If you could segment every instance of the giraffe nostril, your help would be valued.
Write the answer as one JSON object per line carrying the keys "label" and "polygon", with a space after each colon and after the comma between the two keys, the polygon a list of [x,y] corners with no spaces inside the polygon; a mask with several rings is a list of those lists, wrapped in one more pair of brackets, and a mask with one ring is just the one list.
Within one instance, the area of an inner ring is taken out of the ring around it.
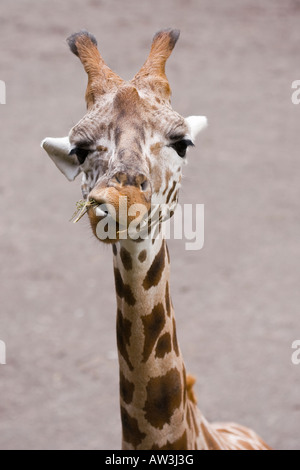
{"label": "giraffe nostril", "polygon": [[119,171],[114,175],[113,179],[114,179],[116,183],[122,186],[127,184],[128,177],[125,172]]}

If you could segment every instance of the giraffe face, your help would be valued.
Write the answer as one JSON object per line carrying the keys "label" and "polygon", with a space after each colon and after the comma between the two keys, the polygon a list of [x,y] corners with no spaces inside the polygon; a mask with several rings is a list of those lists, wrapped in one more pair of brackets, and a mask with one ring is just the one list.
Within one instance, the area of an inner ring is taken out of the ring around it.
{"label": "giraffe face", "polygon": [[[126,197],[128,211],[135,203],[144,207],[144,214],[150,210],[159,207],[161,218],[165,221],[174,211],[177,204],[183,166],[186,162],[186,154],[189,146],[193,146],[192,133],[188,122],[172,109],[169,104],[158,102],[154,95],[140,91],[131,85],[125,85],[115,93],[110,102],[106,104],[100,100],[70,132],[69,139],[72,150],[80,161],[82,174],[82,192],[84,198],[89,198],[108,207],[108,217],[110,214],[109,207],[113,207],[118,219],[120,197]],[[94,233],[96,233],[97,224],[103,215],[98,216],[95,208],[88,211]],[[132,220],[128,214],[128,220],[122,225],[128,225]]]}
{"label": "giraffe face", "polygon": [[[104,63],[98,51],[94,38],[85,32],[72,36],[69,42],[72,51],[79,56],[89,76],[86,98],[88,109],[87,113],[71,130],[68,137],[63,139],[46,139],[42,145],[59,168],[71,181],[82,172],[82,188],[83,198],[97,203],[88,212],[93,232],[100,238],[97,232],[98,223],[104,220],[117,224],[117,234],[123,228],[127,228],[133,221],[149,225],[149,216],[155,212],[155,223],[160,223],[173,215],[177,204],[183,166],[186,162],[186,155],[188,148],[194,145],[195,136],[206,124],[206,117],[192,117],[185,119],[173,110],[170,104],[170,89],[163,68],[156,66],[165,53],[165,62],[175,44],[176,34],[171,31],[158,33],[154,39],[150,55],[144,66],[131,82],[125,82],[115,75]],[[97,76],[101,72],[107,77],[104,85]],[[105,240],[114,243],[118,240],[118,235]],[[125,199],[127,208],[124,213]],[[98,71],[100,63],[102,70]]]}

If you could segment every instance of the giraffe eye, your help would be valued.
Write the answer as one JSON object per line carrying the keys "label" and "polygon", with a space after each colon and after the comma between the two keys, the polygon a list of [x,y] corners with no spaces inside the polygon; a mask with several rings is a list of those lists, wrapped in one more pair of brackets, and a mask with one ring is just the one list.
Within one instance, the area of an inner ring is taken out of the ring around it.
{"label": "giraffe eye", "polygon": [[190,146],[194,146],[193,142],[190,140],[186,139],[182,139],[182,140],[176,142],[170,145],[177,153],[181,158],[184,158],[186,155],[187,148]]}
{"label": "giraffe eye", "polygon": [[75,147],[75,148],[71,150],[70,155],[75,154],[76,154],[79,164],[82,165],[85,161],[87,157],[90,152],[91,151],[83,148],[77,147]]}

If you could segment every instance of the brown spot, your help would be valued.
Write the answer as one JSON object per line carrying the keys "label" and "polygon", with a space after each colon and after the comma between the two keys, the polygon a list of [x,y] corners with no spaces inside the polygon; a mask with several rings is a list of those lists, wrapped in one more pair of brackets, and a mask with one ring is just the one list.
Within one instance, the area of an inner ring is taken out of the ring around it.
{"label": "brown spot", "polygon": [[155,143],[157,144],[153,144],[150,148],[151,153],[155,156],[159,156],[162,146],[160,143]]}
{"label": "brown spot", "polygon": [[99,126],[99,133],[102,134],[106,133],[107,126],[105,125],[107,124],[101,123]]}
{"label": "brown spot", "polygon": [[114,256],[117,256],[117,248],[116,244],[114,244],[112,245],[113,251]]}
{"label": "brown spot", "polygon": [[160,100],[157,96],[156,98],[156,102],[160,104],[161,102],[161,98]]}
{"label": "brown spot", "polygon": [[172,350],[171,337],[169,333],[166,333],[160,337],[157,343],[155,356],[159,358],[162,358]]}
{"label": "brown spot", "polygon": [[126,379],[122,372],[120,372],[120,394],[122,398],[126,404],[130,404],[132,402],[134,390],[134,384],[132,383]]}
{"label": "brown spot", "polygon": [[174,181],[172,186],[169,192],[167,197],[166,204],[168,204],[172,195],[174,190],[175,190],[176,184],[177,184],[176,181]]}
{"label": "brown spot", "polygon": [[137,132],[139,136],[139,141],[140,141],[145,144],[146,139],[145,130],[143,130],[147,127],[147,123],[144,121],[143,120],[141,124],[137,124],[135,123],[133,127],[134,127]]}
{"label": "brown spot", "polygon": [[96,147],[97,151],[102,152],[107,152],[108,148],[104,146],[100,145]]}
{"label": "brown spot", "polygon": [[122,278],[120,272],[118,268],[116,268],[114,269],[115,281],[115,286],[117,294],[121,299],[123,296],[123,286],[124,286]]}
{"label": "brown spot", "polygon": [[152,232],[152,243],[153,245],[161,232],[162,224],[159,222],[155,227],[153,231]]}
{"label": "brown spot", "polygon": [[120,256],[125,269],[128,271],[132,269],[132,261],[131,254],[123,247],[122,247],[120,252]]}
{"label": "brown spot", "polygon": [[166,441],[168,442],[163,446],[161,447],[154,445],[151,450],[187,450],[188,448],[187,438],[187,434],[185,430],[183,434],[179,439],[173,442]]}
{"label": "brown spot", "polygon": [[115,284],[117,295],[122,299],[124,299],[127,304],[131,306],[135,306],[136,300],[132,292],[131,287],[123,282],[120,272],[118,268],[114,269],[115,280]]}
{"label": "brown spot", "polygon": [[151,315],[143,316],[142,318],[144,329],[145,340],[144,345],[143,360],[145,363],[148,359],[159,336],[165,324],[165,313],[163,305],[160,303],[153,308]]}
{"label": "brown spot", "polygon": [[130,416],[124,407],[121,407],[121,416],[123,436],[124,441],[130,444],[135,448],[139,445],[140,445],[142,441],[146,436],[146,434],[142,433],[139,428],[138,423],[138,421],[134,418]]}
{"label": "brown spot", "polygon": [[169,187],[169,183],[172,176],[172,172],[169,170],[167,170],[165,174],[165,182],[166,186],[164,192],[163,190],[163,195],[165,195]]}
{"label": "brown spot", "polygon": [[167,314],[170,318],[171,314],[171,306],[170,297],[169,288],[169,284],[167,281],[166,285],[166,289],[165,296],[166,308]]}
{"label": "brown spot", "polygon": [[127,347],[130,343],[131,331],[132,324],[129,320],[123,317],[122,312],[118,309],[117,316],[117,342],[118,350],[120,354],[124,359],[128,366],[131,371],[134,370],[128,354]]}
{"label": "brown spot", "polygon": [[119,145],[122,133],[122,131],[120,127],[121,126],[117,126],[115,130],[114,139],[115,137],[115,146],[118,147]]}
{"label": "brown spot", "polygon": [[179,356],[179,350],[177,338],[176,327],[175,319],[173,317],[173,348],[177,356]]}
{"label": "brown spot", "polygon": [[178,195],[179,191],[175,191],[174,195],[172,199],[171,203],[177,202],[178,198]]}
{"label": "brown spot", "polygon": [[151,425],[157,428],[162,429],[165,423],[170,424],[170,421],[176,409],[180,406],[182,399],[182,390],[180,373],[175,367],[161,377],[150,378],[146,388],[147,394],[147,399],[144,407],[145,413],[145,417]]}
{"label": "brown spot", "polygon": [[159,193],[161,189],[162,183],[161,169],[160,168],[157,164],[153,167],[152,174],[152,184],[153,190],[155,193]]}
{"label": "brown spot", "polygon": [[108,126],[107,130],[108,134],[108,140],[111,140],[112,136],[112,132],[114,125],[114,124],[112,121]]}
{"label": "brown spot", "polygon": [[146,260],[147,256],[147,252],[146,250],[142,250],[139,255],[138,258],[141,263],[142,263]]}
{"label": "brown spot", "polygon": [[170,263],[170,257],[168,245],[166,245],[166,249],[168,260],[169,265]]}
{"label": "brown spot", "polygon": [[156,256],[151,266],[148,271],[146,276],[143,282],[143,286],[145,290],[149,290],[152,286],[157,286],[160,281],[165,265],[165,243],[163,242],[160,250]]}
{"label": "brown spot", "polygon": [[[118,113],[117,120],[116,118],[117,124],[121,124],[121,120],[122,122],[126,116],[126,110],[124,109],[122,109],[122,99],[123,101],[126,95],[127,94],[122,91],[116,95],[114,102],[115,106],[118,107],[118,103],[121,107],[121,108]],[[123,104],[125,104],[124,102]]]}

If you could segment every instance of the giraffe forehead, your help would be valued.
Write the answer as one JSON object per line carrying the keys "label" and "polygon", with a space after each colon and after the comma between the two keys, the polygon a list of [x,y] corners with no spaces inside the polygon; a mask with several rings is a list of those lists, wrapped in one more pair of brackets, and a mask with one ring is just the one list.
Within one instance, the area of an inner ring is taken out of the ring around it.
{"label": "giraffe forehead", "polygon": [[113,100],[113,106],[117,113],[127,114],[126,115],[127,118],[129,115],[138,115],[144,107],[144,101],[140,96],[137,89],[133,86],[127,84],[117,90],[116,94]]}
{"label": "giraffe forehead", "polygon": [[168,105],[157,102],[154,96],[141,94],[135,87],[129,86],[125,86],[116,92],[106,95],[95,103],[93,107],[89,109],[86,115],[71,129],[69,137],[71,144],[81,146],[94,144],[103,139],[110,141],[118,146],[122,137],[130,145],[129,138],[131,142],[137,140],[145,144],[153,145],[172,138],[177,135],[182,136],[188,133],[188,129],[184,119]]}

